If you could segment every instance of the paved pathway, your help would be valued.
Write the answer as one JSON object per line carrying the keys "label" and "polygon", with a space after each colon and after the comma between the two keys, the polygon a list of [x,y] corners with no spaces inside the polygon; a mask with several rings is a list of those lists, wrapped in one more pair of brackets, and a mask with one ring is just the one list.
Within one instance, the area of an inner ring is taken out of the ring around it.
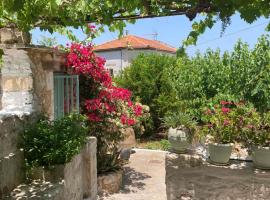
{"label": "paved pathway", "polygon": [[118,193],[107,197],[99,198],[105,200],[166,200],[165,171],[165,152],[160,151],[142,150],[136,150],[136,153],[131,156],[130,162],[124,169],[125,173],[123,189]]}

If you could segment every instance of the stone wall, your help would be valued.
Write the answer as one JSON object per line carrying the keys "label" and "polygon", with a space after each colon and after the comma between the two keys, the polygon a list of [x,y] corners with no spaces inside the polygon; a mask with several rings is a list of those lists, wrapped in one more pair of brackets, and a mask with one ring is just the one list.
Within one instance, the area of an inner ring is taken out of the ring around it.
{"label": "stone wall", "polygon": [[32,178],[36,179],[32,183],[28,185],[22,184],[15,188],[11,194],[10,199],[19,199],[23,200],[30,199],[34,196],[38,196],[42,199],[46,200],[50,199],[57,200],[80,200],[84,199],[91,200],[96,200],[97,196],[97,184],[96,161],[96,138],[90,136],[87,143],[83,149],[82,149],[81,153],[73,157],[73,159],[68,163],[64,165],[59,165],[49,170],[44,170],[41,168],[34,169],[32,173]]}
{"label": "stone wall", "polygon": [[24,180],[25,169],[24,168],[24,161],[23,154],[18,147],[21,140],[21,135],[23,128],[27,122],[32,120],[32,116],[24,115],[20,117],[13,115],[4,115],[0,114],[0,199],[6,195],[10,193],[10,191]]}
{"label": "stone wall", "polygon": [[177,154],[167,153],[166,158],[166,181],[167,199],[170,200],[190,199],[195,200],[199,199],[218,200],[262,200],[270,199],[270,172],[254,169],[251,162],[239,161],[231,161],[230,165],[226,166],[218,166],[212,165],[207,162],[199,155]]}
{"label": "stone wall", "polygon": [[0,200],[3,195],[8,193],[16,186],[23,181],[24,177],[23,162],[23,156],[18,147],[23,129],[25,124],[34,120],[33,113],[44,113],[53,118],[53,72],[64,71],[64,62],[63,53],[56,52],[52,49],[48,48],[41,48],[34,46],[29,46],[30,39],[29,34],[19,32],[15,29],[9,28],[4,28],[0,30],[0,47],[3,52],[2,61],[0,71]]}

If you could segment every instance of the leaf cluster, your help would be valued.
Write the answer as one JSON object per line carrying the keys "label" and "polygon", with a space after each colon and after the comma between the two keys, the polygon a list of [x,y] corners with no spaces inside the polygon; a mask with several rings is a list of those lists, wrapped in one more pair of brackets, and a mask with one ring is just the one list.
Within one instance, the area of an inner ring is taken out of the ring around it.
{"label": "leaf cluster", "polygon": [[24,151],[25,158],[28,166],[49,166],[66,163],[70,161],[72,157],[80,152],[82,147],[85,142],[88,131],[86,124],[86,119],[84,116],[76,114],[71,114],[55,121],[51,121],[43,117],[35,123],[28,126],[25,130],[23,134],[23,143],[22,147]]}

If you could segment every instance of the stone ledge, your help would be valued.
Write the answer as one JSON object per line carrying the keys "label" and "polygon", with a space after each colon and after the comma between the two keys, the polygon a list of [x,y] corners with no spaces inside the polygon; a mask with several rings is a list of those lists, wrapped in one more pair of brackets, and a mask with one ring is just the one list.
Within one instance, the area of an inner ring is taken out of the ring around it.
{"label": "stone ledge", "polygon": [[254,169],[251,162],[233,160],[228,166],[218,166],[212,165],[205,161],[201,156],[195,155],[166,153],[166,186],[167,198],[168,200],[191,199],[228,200],[232,200],[236,199],[241,200],[245,200],[249,199],[256,200],[270,199],[270,172],[261,170]]}

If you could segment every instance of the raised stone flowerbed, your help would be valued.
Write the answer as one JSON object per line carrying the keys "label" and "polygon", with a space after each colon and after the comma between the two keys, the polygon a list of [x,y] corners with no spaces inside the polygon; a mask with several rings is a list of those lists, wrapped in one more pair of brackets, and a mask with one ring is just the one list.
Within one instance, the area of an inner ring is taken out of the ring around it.
{"label": "raised stone flowerbed", "polygon": [[11,194],[10,199],[30,199],[34,197],[34,199],[43,199],[66,200],[81,200],[85,198],[89,200],[95,200],[97,193],[97,188],[96,157],[96,138],[89,138],[87,143],[81,152],[81,153],[73,157],[73,158],[70,162],[63,165],[59,165],[48,168],[44,168],[40,167],[36,168],[31,171],[30,176],[33,180],[33,182],[27,185],[26,184],[22,184],[15,188]]}
{"label": "raised stone flowerbed", "polygon": [[120,190],[122,186],[123,172],[122,170],[117,170],[119,171],[111,172],[104,174],[98,175],[97,183],[98,185],[98,194],[111,194],[116,193]]}
{"label": "raised stone flowerbed", "polygon": [[172,153],[166,153],[166,184],[167,200],[195,199],[222,200],[248,200],[246,199],[259,200],[270,199],[270,171],[256,170],[251,162],[242,161],[236,160],[230,160],[230,164],[226,166],[219,166],[213,165],[206,161],[202,156],[189,154],[182,154],[180,155]]}

